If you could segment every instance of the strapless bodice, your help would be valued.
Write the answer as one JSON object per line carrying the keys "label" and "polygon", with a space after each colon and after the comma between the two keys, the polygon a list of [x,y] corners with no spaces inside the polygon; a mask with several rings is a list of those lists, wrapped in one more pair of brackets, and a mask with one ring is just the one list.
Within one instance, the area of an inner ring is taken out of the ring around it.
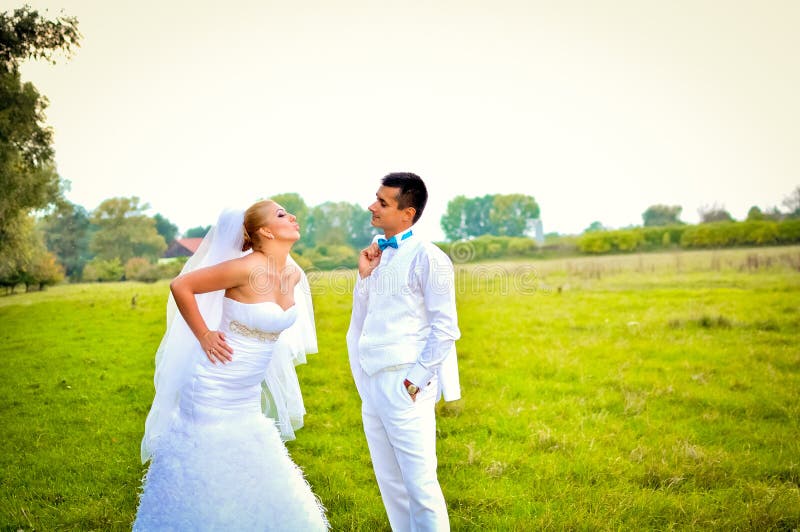
{"label": "strapless bodice", "polygon": [[222,320],[219,330],[235,332],[235,328],[231,329],[230,324],[234,322],[242,325],[251,330],[274,333],[278,333],[292,325],[296,318],[296,306],[292,306],[285,310],[275,302],[245,303],[227,297],[223,298]]}
{"label": "strapless bodice", "polygon": [[261,415],[261,384],[271,360],[274,343],[282,332],[296,322],[296,306],[284,309],[275,302],[244,303],[225,297],[223,301],[222,316],[219,328],[225,335],[226,342],[233,350],[233,360],[227,363],[212,363],[202,352],[197,358],[192,377],[181,392],[180,407],[181,415],[196,422],[210,422],[232,414],[249,413]]}

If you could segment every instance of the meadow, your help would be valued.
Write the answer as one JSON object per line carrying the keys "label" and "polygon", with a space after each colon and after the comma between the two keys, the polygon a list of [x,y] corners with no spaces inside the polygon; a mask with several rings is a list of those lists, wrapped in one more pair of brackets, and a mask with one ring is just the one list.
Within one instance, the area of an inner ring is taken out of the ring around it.
{"label": "meadow", "polygon": [[[800,528],[800,247],[719,250],[457,265],[457,297],[462,338],[458,343],[463,399],[438,405],[439,473],[454,530],[795,530]],[[139,463],[139,444],[152,395],[153,357],[163,331],[167,283],[128,283],[61,285],[39,292],[0,298],[0,418],[3,448],[0,457],[0,530],[123,530],[130,529],[144,467]],[[288,448],[327,508],[334,530],[388,530],[360,424],[359,399],[351,384],[345,344],[354,271],[311,272],[320,351],[298,370],[308,413],[305,426]]]}

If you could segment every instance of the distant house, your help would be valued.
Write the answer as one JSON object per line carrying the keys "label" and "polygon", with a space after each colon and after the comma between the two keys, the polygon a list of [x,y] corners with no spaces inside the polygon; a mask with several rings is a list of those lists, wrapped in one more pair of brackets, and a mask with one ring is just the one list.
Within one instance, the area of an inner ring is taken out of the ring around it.
{"label": "distant house", "polygon": [[180,238],[173,241],[163,255],[163,258],[188,257],[194,254],[204,238]]}

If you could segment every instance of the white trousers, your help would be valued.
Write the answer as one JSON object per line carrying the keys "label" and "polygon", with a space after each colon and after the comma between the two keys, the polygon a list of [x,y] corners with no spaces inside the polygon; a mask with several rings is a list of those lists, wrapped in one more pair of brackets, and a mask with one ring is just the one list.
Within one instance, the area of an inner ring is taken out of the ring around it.
{"label": "white trousers", "polygon": [[437,477],[435,406],[439,393],[436,378],[412,401],[403,384],[408,368],[385,370],[371,376],[362,373],[362,419],[374,470],[392,530],[398,532],[449,531],[449,522],[446,505]]}

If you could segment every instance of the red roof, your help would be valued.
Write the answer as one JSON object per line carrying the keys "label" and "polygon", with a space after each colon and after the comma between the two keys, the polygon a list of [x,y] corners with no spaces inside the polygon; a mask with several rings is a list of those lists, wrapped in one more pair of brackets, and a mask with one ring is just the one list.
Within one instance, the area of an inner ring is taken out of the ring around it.
{"label": "red roof", "polygon": [[196,252],[199,246],[203,239],[204,238],[181,238],[176,241],[182,246],[188,250],[193,254]]}

